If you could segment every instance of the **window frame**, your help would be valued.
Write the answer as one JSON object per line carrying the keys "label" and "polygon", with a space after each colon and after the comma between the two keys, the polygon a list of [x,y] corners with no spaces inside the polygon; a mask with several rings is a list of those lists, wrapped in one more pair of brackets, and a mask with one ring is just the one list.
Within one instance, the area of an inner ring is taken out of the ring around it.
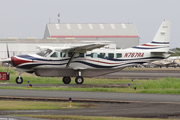
{"label": "window frame", "polygon": [[[120,53],[116,53],[116,58],[121,58],[122,58],[122,53]],[[121,56],[119,57],[118,56],[118,54]]]}
{"label": "window frame", "polygon": [[[60,53],[60,57],[63,57],[61,58],[66,57],[66,52],[62,52]],[[62,54],[64,53],[64,55]]]}
{"label": "window frame", "polygon": [[[98,58],[98,53],[91,53],[91,58]],[[94,57],[94,54],[96,54],[96,57]]]}
{"label": "window frame", "polygon": [[[106,58],[106,53],[99,53],[99,58]],[[100,57],[103,55],[100,54],[104,54],[104,57]]]}
{"label": "window frame", "polygon": [[[84,58],[86,57],[86,53],[79,53],[79,56],[79,57]],[[81,54],[83,54],[83,56],[80,55]]]}
{"label": "window frame", "polygon": [[[54,52],[50,55],[50,57],[57,58],[59,57],[58,51],[57,53],[56,51]],[[55,52],[57,56],[51,56],[54,55],[55,54]]]}
{"label": "window frame", "polygon": [[[110,59],[113,59],[113,57],[114,59],[114,53],[110,53],[109,52],[107,58]],[[109,57],[110,54],[112,54],[113,56],[112,58]]]}

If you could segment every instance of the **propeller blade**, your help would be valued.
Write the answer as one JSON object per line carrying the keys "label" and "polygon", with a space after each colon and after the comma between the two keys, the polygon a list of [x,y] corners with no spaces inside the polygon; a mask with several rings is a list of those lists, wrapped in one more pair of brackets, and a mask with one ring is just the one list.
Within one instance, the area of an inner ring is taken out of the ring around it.
{"label": "propeller blade", "polygon": [[7,48],[7,53],[8,59],[10,57],[9,53],[8,44],[6,44]]}

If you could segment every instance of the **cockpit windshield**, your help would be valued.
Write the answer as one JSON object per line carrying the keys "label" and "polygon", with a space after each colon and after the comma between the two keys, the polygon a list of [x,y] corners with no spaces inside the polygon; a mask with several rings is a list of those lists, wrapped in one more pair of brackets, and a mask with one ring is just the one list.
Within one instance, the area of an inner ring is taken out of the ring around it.
{"label": "cockpit windshield", "polygon": [[36,53],[36,54],[43,57],[47,57],[52,51],[51,49],[44,49],[39,51]]}

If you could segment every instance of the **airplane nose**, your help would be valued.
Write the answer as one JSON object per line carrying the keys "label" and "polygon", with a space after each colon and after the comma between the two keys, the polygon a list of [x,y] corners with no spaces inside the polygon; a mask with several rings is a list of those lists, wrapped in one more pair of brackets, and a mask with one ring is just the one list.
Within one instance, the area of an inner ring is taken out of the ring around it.
{"label": "airplane nose", "polygon": [[16,57],[12,56],[11,59],[13,65],[15,68],[18,64],[18,61]]}
{"label": "airplane nose", "polygon": [[12,63],[14,67],[19,66],[19,65],[32,62],[32,60],[23,60],[25,59],[21,56],[12,56],[11,59]]}

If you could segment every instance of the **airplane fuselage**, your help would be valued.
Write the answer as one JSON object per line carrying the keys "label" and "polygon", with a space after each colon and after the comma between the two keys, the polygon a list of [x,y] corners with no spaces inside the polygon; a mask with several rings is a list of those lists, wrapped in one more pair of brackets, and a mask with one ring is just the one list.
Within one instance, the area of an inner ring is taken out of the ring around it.
{"label": "airplane fuselage", "polygon": [[[104,49],[97,49],[90,51],[85,52],[87,53],[79,53],[75,54],[73,59],[69,65],[68,67],[67,65],[72,55],[72,53],[68,52],[69,53],[54,51],[52,50],[50,54],[46,57],[36,54],[22,55],[11,57],[13,65],[19,69],[26,72],[34,73],[39,76],[49,76],[56,77],[69,76],[74,77],[78,75],[77,70],[81,70],[82,72],[82,76],[89,77],[101,75],[110,73],[115,72],[121,70],[126,67],[153,61],[156,60],[163,59],[168,56],[164,55],[160,56],[159,55],[151,54],[149,50],[135,50],[127,49],[123,50],[117,49],[106,49],[102,48]],[[58,54],[56,55],[58,56],[53,56],[54,53]],[[64,54],[64,56],[61,55]]]}

